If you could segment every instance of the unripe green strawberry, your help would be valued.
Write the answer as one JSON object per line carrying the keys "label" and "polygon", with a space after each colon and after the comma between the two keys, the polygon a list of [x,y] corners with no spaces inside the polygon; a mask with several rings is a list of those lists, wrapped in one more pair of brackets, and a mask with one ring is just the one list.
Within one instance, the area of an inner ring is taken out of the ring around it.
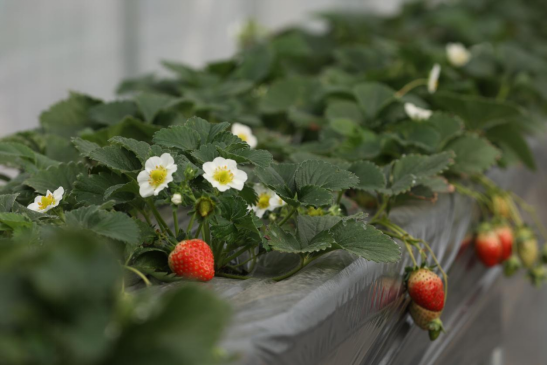
{"label": "unripe green strawberry", "polygon": [[493,208],[495,215],[507,218],[510,216],[510,209],[509,204],[505,196],[497,195],[492,197]]}
{"label": "unripe green strawberry", "polygon": [[431,311],[424,308],[417,304],[416,302],[412,301],[409,308],[409,312],[415,324],[419,327],[424,330],[430,330],[430,326],[433,321],[437,319],[441,316],[441,311]]}
{"label": "unripe green strawberry", "polygon": [[507,276],[512,276],[515,272],[521,268],[521,262],[517,256],[513,255],[505,261],[504,262],[504,274]]}
{"label": "unripe green strawberry", "polygon": [[530,279],[532,284],[538,287],[540,287],[546,280],[547,273],[545,265],[537,265],[537,266],[529,270],[528,275]]}
{"label": "unripe green strawberry", "polygon": [[210,281],[214,276],[214,256],[209,246],[203,241],[199,239],[198,239],[180,241],[169,256],[168,261],[170,269],[177,275],[192,279],[203,281]]}
{"label": "unripe green strawberry", "polygon": [[537,242],[534,238],[530,238],[519,242],[517,246],[518,255],[525,268],[526,267],[529,268],[533,267],[536,263],[538,259],[538,249]]}
{"label": "unripe green strawberry", "polygon": [[503,249],[497,235],[492,231],[489,230],[480,232],[476,238],[475,246],[477,255],[480,260],[486,267],[491,267],[500,263],[502,255]]}
{"label": "unripe green strawberry", "polygon": [[444,298],[445,294],[442,280],[435,273],[428,269],[424,268],[421,268],[411,273],[407,282],[407,288],[410,296],[417,304],[426,309],[432,311],[441,311],[444,306]]}
{"label": "unripe green strawberry", "polygon": [[508,226],[500,226],[495,229],[495,232],[500,242],[502,249],[501,262],[507,259],[511,256],[513,247],[514,237],[512,229]]}

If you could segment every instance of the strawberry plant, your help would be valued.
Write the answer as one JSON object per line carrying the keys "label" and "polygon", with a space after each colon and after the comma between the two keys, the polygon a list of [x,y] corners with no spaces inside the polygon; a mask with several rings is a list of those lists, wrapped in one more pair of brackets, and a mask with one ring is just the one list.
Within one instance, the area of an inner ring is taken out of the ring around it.
{"label": "strawberry plant", "polygon": [[[443,329],[440,318],[448,293],[447,276],[427,241],[412,236],[390,219],[392,208],[421,201],[435,202],[440,194],[459,193],[473,198],[478,204],[482,222],[475,238],[475,251],[486,266],[504,265],[507,275],[525,266],[533,283],[541,283],[546,272],[533,230],[524,223],[519,210],[534,213],[518,196],[500,188],[484,174],[495,166],[503,168],[519,163],[534,170],[535,162],[526,139],[545,116],[546,97],[538,82],[545,76],[545,54],[527,45],[532,30],[521,26],[521,20],[500,12],[501,5],[487,0],[469,9],[462,7],[463,17],[479,24],[484,17],[506,23],[471,31],[468,22],[447,22],[454,6],[447,3],[426,11],[422,3],[407,4],[399,16],[374,20],[354,14],[323,13],[328,30],[320,34],[292,28],[270,36],[256,23],[249,24],[240,38],[240,52],[231,59],[210,63],[200,70],[175,62],[162,62],[173,75],[163,79],[152,75],[124,81],[117,90],[124,98],[106,102],[77,92],[40,114],[40,128],[11,135],[0,141],[0,163],[18,170],[0,189],[0,228],[5,238],[43,244],[54,230],[77,229],[106,243],[115,252],[118,264],[126,273],[123,286],[138,278],[147,285],[185,279],[208,281],[214,276],[245,280],[253,277],[257,263],[272,251],[295,257],[296,266],[271,278],[276,281],[287,279],[324,255],[341,249],[369,261],[389,263],[400,260],[400,243],[411,260],[407,286],[412,302],[409,310],[415,322],[435,339]],[[529,24],[536,29],[538,18],[532,13]],[[508,35],[501,29],[522,29]]]}

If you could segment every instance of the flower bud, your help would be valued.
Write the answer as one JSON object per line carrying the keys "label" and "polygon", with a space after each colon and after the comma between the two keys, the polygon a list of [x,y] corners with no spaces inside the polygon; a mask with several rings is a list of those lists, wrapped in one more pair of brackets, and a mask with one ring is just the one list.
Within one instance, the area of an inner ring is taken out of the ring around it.
{"label": "flower bud", "polygon": [[177,193],[176,193],[172,195],[171,202],[175,205],[180,205],[182,202],[182,198],[181,194]]}
{"label": "flower bud", "polygon": [[191,180],[195,177],[196,173],[196,171],[197,170],[193,169],[190,165],[185,169],[184,174],[186,180]]}
{"label": "flower bud", "polygon": [[202,197],[197,200],[197,201],[195,206],[196,210],[201,217],[204,218],[210,215],[214,212],[215,206],[215,204],[210,198],[206,197]]}

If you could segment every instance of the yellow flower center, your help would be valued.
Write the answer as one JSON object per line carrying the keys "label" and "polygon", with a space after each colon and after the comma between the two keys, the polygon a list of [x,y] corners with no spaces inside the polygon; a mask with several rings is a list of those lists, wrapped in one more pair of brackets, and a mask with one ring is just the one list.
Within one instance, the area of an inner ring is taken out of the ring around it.
{"label": "yellow flower center", "polygon": [[262,193],[264,194],[259,195],[258,204],[257,203],[258,208],[262,209],[266,209],[269,207],[269,203],[270,197],[267,193]]}
{"label": "yellow flower center", "polygon": [[248,136],[245,134],[241,133],[236,136],[238,137],[242,140],[246,142],[248,141]]}
{"label": "yellow flower center", "polygon": [[165,182],[167,175],[167,170],[165,167],[161,166],[156,166],[156,169],[151,171],[149,177],[149,183],[155,188],[159,186],[163,183]]}
{"label": "yellow flower center", "polygon": [[227,166],[222,166],[224,167],[218,167],[215,171],[213,175],[213,179],[220,183],[221,185],[225,185],[233,181],[234,177],[234,174],[229,170],[228,170]]}
{"label": "yellow flower center", "polygon": [[49,195],[41,197],[41,201],[38,204],[39,209],[42,210],[46,209],[49,206],[55,203],[55,200],[52,194],[49,194]]}

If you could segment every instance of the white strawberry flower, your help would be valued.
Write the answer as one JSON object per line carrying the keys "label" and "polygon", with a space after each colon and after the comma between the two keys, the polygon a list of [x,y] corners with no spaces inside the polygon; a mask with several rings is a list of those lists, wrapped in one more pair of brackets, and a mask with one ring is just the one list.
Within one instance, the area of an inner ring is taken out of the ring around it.
{"label": "white strawberry flower", "polygon": [[62,199],[64,194],[64,187],[60,187],[52,193],[48,190],[45,196],[37,196],[34,201],[34,202],[30,204],[27,208],[34,211],[42,213],[46,212],[53,208],[57,207]]}
{"label": "white strawberry flower", "polygon": [[140,195],[144,198],[152,196],[152,195],[157,196],[161,191],[167,187],[169,183],[173,181],[173,173],[177,171],[177,167],[172,156],[168,153],[164,153],[159,157],[155,156],[148,159],[145,164],[145,170],[140,172],[137,178],[140,187],[139,191]]}
{"label": "white strawberry flower", "polygon": [[433,112],[431,110],[425,109],[418,107],[411,103],[408,102],[404,104],[404,108],[407,115],[413,120],[419,121],[420,120],[426,120],[430,118]]}
{"label": "white strawberry flower", "polygon": [[248,209],[253,210],[258,218],[262,218],[266,211],[271,211],[286,204],[274,191],[268,188],[261,184],[255,184],[254,189],[257,194],[258,198],[257,204],[253,206],[248,207]]}
{"label": "white strawberry flower", "polygon": [[213,161],[204,163],[202,169],[204,172],[204,178],[211,183],[212,186],[223,192],[231,188],[238,190],[242,190],[247,179],[247,174],[243,171],[238,169],[236,161],[230,159],[226,159],[221,157],[217,157]]}
{"label": "white strawberry flower", "polygon": [[457,67],[461,67],[467,64],[471,58],[471,54],[462,43],[448,43],[446,46],[446,51],[447,57],[449,61],[453,66]]}
{"label": "white strawberry flower", "polygon": [[231,133],[235,135],[248,144],[252,149],[256,147],[258,143],[256,138],[253,134],[251,128],[245,125],[238,123],[233,123],[231,129]]}
{"label": "white strawberry flower", "polygon": [[429,74],[428,82],[427,89],[428,87],[428,92],[432,94],[436,91],[438,86],[438,82],[441,70],[441,66],[440,65],[436,63],[431,70]]}

